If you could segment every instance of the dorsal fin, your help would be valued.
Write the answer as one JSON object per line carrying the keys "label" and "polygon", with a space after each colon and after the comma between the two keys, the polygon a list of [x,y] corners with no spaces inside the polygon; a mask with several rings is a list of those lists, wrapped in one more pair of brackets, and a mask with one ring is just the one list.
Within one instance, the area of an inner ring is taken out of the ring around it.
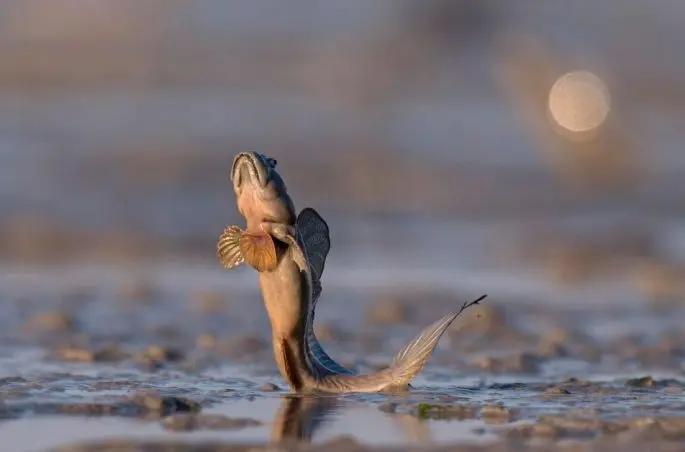
{"label": "dorsal fin", "polygon": [[299,214],[296,220],[296,226],[298,238],[308,261],[311,275],[312,285],[312,300],[309,315],[312,323],[316,305],[322,290],[321,279],[325,265],[325,262],[331,246],[328,225],[318,213],[316,210],[310,207],[306,207]]}
{"label": "dorsal fin", "polygon": [[308,352],[309,358],[313,360],[314,370],[320,377],[330,374],[351,374],[355,373],[338,364],[328,356],[319,343],[315,335],[313,326],[316,304],[322,291],[321,280],[327,256],[330,249],[330,238],[328,225],[314,208],[308,207],[299,212],[296,223],[298,238],[309,262],[312,284],[312,298],[307,321],[305,336],[305,342]]}
{"label": "dorsal fin", "polygon": [[327,224],[314,208],[308,207],[299,212],[296,222],[297,229],[305,249],[312,273],[312,279],[320,285],[320,280],[324,270],[325,262],[331,246],[330,239],[329,229]]}

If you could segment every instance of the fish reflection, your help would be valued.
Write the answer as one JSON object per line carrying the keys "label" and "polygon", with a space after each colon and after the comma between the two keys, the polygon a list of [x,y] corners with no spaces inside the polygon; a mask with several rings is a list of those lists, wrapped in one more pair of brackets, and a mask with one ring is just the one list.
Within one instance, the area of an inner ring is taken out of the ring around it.
{"label": "fish reflection", "polygon": [[[314,435],[322,426],[332,421],[334,413],[339,412],[345,407],[343,401],[334,396],[292,395],[286,395],[275,415],[271,435],[271,443],[292,442],[299,442],[310,443]],[[410,443],[417,443],[428,444],[433,442],[431,436],[428,424],[419,420],[414,416],[406,414],[393,416],[393,420],[397,427],[398,433],[404,437]]]}
{"label": "fish reflection", "polygon": [[271,434],[271,442],[276,443],[286,441],[311,442],[313,435],[322,425],[331,420],[331,414],[342,405],[335,397],[323,396],[302,396],[286,395],[275,416]]}

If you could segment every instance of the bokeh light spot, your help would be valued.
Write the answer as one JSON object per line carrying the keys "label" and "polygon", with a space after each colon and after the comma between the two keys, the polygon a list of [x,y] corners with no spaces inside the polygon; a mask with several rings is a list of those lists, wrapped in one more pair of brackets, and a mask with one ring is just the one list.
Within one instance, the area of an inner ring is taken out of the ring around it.
{"label": "bokeh light spot", "polygon": [[565,74],[558,79],[551,88],[549,95],[549,109],[553,119],[560,126],[569,131],[578,133],[590,131],[599,127],[607,118],[610,108],[610,98],[608,89],[602,80],[596,75],[587,71],[573,71]]}

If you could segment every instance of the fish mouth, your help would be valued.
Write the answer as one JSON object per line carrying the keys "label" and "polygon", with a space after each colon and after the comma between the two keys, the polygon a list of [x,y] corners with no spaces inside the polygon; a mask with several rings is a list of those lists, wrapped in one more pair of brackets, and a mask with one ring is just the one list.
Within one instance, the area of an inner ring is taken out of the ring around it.
{"label": "fish mouth", "polygon": [[256,152],[241,152],[234,158],[231,173],[231,179],[235,188],[239,188],[248,179],[251,184],[256,185],[261,188],[265,187],[268,182],[268,175],[265,163],[261,155]]}

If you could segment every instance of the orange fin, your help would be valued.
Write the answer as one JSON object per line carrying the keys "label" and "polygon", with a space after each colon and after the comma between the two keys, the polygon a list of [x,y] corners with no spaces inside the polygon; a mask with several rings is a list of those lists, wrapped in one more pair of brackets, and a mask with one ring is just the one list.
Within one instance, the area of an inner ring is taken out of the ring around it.
{"label": "orange fin", "polygon": [[219,239],[217,246],[217,256],[222,265],[226,268],[231,269],[241,265],[244,261],[260,272],[265,271],[271,271],[275,269],[277,265],[277,254],[273,238],[267,233],[254,233],[242,231],[238,226],[231,226],[224,230]]}
{"label": "orange fin", "polygon": [[272,237],[267,233],[259,233],[243,232],[239,239],[239,249],[245,261],[259,272],[272,271],[277,267],[278,262],[276,248]]}

